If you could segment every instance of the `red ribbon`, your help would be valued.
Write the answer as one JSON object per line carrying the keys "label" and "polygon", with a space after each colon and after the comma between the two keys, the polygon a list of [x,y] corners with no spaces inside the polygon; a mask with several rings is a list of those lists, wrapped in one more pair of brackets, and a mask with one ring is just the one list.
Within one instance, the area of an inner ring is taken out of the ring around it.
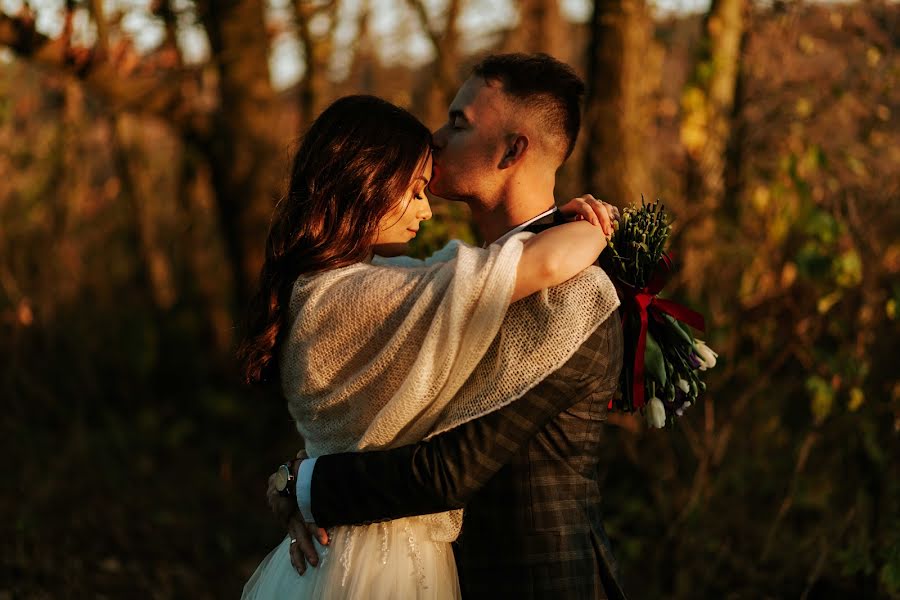
{"label": "red ribbon", "polygon": [[[637,308],[641,325],[635,350],[632,387],[634,408],[641,408],[645,403],[645,388],[644,384],[646,339],[648,328],[648,318],[651,311],[667,314],[680,321],[700,331],[705,331],[705,321],[702,315],[684,306],[669,300],[657,298],[657,295],[667,283],[672,267],[671,259],[665,253],[661,258],[648,285],[644,288],[639,290],[625,284],[618,286],[621,293],[627,298],[631,298]],[[608,407],[612,409],[612,401]],[[623,312],[623,322],[626,317]]]}

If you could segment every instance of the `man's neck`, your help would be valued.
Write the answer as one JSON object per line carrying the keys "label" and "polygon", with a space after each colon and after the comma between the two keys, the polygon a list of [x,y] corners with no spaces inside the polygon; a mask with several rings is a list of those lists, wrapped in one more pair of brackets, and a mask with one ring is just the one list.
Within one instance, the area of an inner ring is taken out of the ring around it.
{"label": "man's neck", "polygon": [[517,201],[513,198],[505,198],[491,209],[472,204],[472,220],[479,233],[486,243],[492,243],[514,228],[553,208],[555,204],[552,191],[541,200],[541,195],[534,195],[526,201]]}

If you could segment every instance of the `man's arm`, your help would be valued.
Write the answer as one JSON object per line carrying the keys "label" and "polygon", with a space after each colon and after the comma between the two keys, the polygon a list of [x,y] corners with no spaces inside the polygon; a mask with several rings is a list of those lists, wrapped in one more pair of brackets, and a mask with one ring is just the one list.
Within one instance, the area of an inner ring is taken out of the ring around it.
{"label": "man's arm", "polygon": [[[309,493],[311,515],[319,527],[365,523],[460,508],[539,431],[558,414],[580,401],[592,396],[606,402],[615,391],[622,360],[621,329],[617,313],[613,313],[565,365],[518,400],[501,409],[423,442],[385,451],[328,455],[318,458],[312,470]],[[301,476],[297,488],[304,485]],[[298,498],[306,492],[299,489]]]}

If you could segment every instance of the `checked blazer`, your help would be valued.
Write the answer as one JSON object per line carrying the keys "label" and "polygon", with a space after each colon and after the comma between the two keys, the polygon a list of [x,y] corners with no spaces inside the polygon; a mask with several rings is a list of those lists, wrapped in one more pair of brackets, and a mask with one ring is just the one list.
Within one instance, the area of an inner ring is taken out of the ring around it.
{"label": "checked blazer", "polygon": [[[618,313],[613,313],[563,366],[514,403],[424,442],[383,451],[319,456],[311,480],[311,509],[316,522],[321,527],[343,524],[364,523],[465,507],[462,533],[455,549],[464,598],[543,598],[564,599],[625,598],[600,512],[601,489],[596,472],[607,404],[617,386],[622,363],[622,331]],[[534,232],[553,225],[553,215],[527,228]]]}

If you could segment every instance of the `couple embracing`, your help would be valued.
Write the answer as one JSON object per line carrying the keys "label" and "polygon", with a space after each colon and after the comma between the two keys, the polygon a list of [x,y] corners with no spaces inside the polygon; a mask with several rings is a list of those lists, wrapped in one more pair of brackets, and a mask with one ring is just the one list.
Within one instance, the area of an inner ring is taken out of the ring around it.
{"label": "couple embracing", "polygon": [[[335,101],[311,126],[294,158],[289,191],[276,209],[266,247],[266,258],[241,353],[247,381],[279,380],[292,417],[305,443],[305,451],[281,467],[269,480],[269,504],[288,529],[287,537],[265,558],[244,588],[244,598],[624,598],[601,520],[597,465],[603,421],[622,367],[622,335],[615,287],[596,263],[612,231],[615,208],[586,195],[556,209],[553,194],[556,171],[571,153],[578,133],[584,84],[570,67],[546,55],[491,55],[476,66],[449,107],[449,121],[434,134],[407,112],[375,97],[353,96]],[[436,196],[468,203],[485,248],[453,242],[423,261],[402,255],[422,222],[432,217],[425,188]]]}

